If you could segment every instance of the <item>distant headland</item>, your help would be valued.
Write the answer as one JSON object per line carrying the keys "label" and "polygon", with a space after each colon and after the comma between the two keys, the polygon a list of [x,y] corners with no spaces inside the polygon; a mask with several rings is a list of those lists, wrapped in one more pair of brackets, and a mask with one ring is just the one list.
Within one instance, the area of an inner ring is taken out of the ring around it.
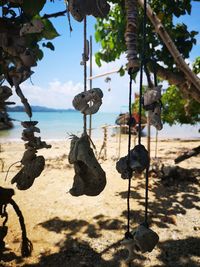
{"label": "distant headland", "polygon": [[[58,109],[52,108],[41,106],[31,106],[33,112],[78,112],[74,109]],[[12,107],[7,107],[7,112],[24,112],[24,107],[22,106],[16,106]]]}

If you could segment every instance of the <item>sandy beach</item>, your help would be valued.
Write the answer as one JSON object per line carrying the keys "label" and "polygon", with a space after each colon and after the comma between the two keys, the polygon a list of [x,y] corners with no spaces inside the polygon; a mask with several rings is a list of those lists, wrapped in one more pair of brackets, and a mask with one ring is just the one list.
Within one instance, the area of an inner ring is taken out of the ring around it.
{"label": "sandy beach", "polygon": [[[24,142],[9,142],[1,144],[0,162],[1,176],[1,186],[15,189],[15,194],[13,198],[18,204],[24,216],[28,235],[34,247],[32,254],[29,258],[22,258],[20,252],[21,232],[17,216],[9,205],[7,209],[9,215],[8,224],[8,233],[5,239],[6,245],[6,250],[1,257],[0,266],[13,266],[76,267],[95,267],[126,266],[123,260],[127,258],[127,252],[120,243],[126,230],[127,204],[126,200],[128,181],[122,179],[115,168],[116,160],[119,154],[119,146],[117,137],[109,137],[107,148],[107,159],[100,159],[101,166],[106,171],[107,185],[103,192],[98,197],[74,197],[67,193],[72,186],[74,173],[73,166],[68,163],[68,157],[70,140],[51,142],[52,149],[42,149],[37,153],[46,156],[46,166],[40,177],[36,179],[32,187],[25,191],[20,191],[9,182],[21,167],[20,162],[12,167],[5,182],[6,171],[11,164],[21,159],[24,149]],[[152,229],[158,233],[160,239],[158,244],[152,252],[142,254],[136,251],[133,266],[166,266],[179,267],[186,266],[191,267],[200,266],[200,219],[199,215],[200,205],[200,192],[199,177],[194,181],[177,181],[175,185],[165,186],[157,176],[151,175],[149,185],[149,222]],[[166,165],[174,165],[174,160],[178,155],[186,150],[200,145],[200,140],[166,140],[159,140],[157,158],[151,161],[155,163],[161,162]],[[131,228],[133,228],[144,220],[144,193],[145,181],[143,176],[132,177],[131,196]],[[187,169],[199,168],[200,155],[186,160],[177,165]],[[122,136],[120,156],[127,155],[127,136]],[[151,142],[151,156],[155,157],[155,140]],[[102,145],[102,139],[95,143],[98,153]],[[141,140],[146,146],[146,138]],[[134,137],[131,143],[134,144]]]}

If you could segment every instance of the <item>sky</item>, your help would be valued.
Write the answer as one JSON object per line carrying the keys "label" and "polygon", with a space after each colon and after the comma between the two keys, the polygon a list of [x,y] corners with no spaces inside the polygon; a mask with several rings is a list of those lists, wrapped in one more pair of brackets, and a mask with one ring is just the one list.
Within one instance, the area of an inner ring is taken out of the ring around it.
{"label": "sky", "polygon": [[[71,21],[73,30],[70,36],[69,27],[67,17],[63,16],[52,20],[52,21],[60,36],[52,41],[55,47],[55,51],[44,48],[44,57],[33,70],[35,72],[32,77],[21,85],[22,90],[29,101],[31,105],[37,105],[55,108],[72,108],[72,100],[75,95],[83,91],[83,68],[80,64],[82,58],[83,48],[83,23],[77,22],[71,16]],[[107,112],[124,112],[128,110],[128,102],[129,78],[127,74],[121,78],[118,74],[108,75],[111,79],[110,84],[106,83],[104,77],[93,80],[93,88],[101,88],[104,94],[103,101],[100,111]],[[87,16],[87,37],[92,36],[93,44],[93,66],[92,70],[94,75],[105,73],[119,68],[126,63],[126,57],[124,54],[117,60],[108,64],[104,63],[100,69],[95,63],[94,54],[101,49],[101,45],[95,42],[94,33],[95,17]],[[192,30],[200,31],[199,15],[200,7],[200,3],[194,2],[191,15],[182,16],[174,21],[177,22],[183,22]],[[54,3],[49,1],[42,12],[47,14],[57,12],[65,9],[64,1],[61,0]],[[197,44],[192,50],[189,61],[191,63],[196,57],[200,55],[200,34],[197,35]],[[139,76],[133,86],[133,92],[138,92],[139,88]],[[20,104],[19,98],[14,94],[10,99],[16,102],[16,104]],[[89,61],[88,63],[88,74],[89,72]]]}

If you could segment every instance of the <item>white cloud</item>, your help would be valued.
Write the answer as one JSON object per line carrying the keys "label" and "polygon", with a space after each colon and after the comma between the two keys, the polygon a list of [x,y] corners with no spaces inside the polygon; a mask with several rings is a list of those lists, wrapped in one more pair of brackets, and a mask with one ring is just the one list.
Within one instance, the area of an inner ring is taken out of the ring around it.
{"label": "white cloud", "polygon": [[[31,105],[37,105],[55,108],[72,108],[72,102],[73,98],[77,93],[82,91],[83,85],[80,83],[75,84],[71,81],[65,82],[67,83],[62,83],[56,80],[50,82],[47,88],[43,88],[39,86],[35,85],[33,85],[27,82],[21,85],[21,88],[25,96],[28,100]],[[11,101],[15,101],[17,105],[21,105],[19,97],[14,94],[10,99]]]}

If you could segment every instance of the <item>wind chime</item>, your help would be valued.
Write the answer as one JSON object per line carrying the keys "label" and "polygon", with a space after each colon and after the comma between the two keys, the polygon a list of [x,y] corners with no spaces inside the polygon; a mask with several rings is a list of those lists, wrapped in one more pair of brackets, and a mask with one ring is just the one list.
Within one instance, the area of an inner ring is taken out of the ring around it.
{"label": "wind chime", "polygon": [[[18,95],[24,107],[24,109],[29,118],[29,121],[20,122],[24,129],[22,133],[22,140],[25,141],[25,151],[21,160],[22,167],[21,169],[12,180],[11,183],[16,183],[19,190],[25,190],[31,187],[35,179],[40,175],[44,168],[45,164],[45,160],[43,156],[37,156],[37,149],[48,148],[52,146],[45,143],[47,142],[41,141],[40,137],[35,136],[35,133],[40,133],[40,129],[36,126],[38,122],[31,120],[32,116],[32,110],[20,87],[20,85],[32,75],[31,67],[36,66],[36,59],[34,54],[31,49],[28,48],[28,34],[43,32],[44,26],[41,20],[33,19],[31,23],[22,24],[20,27],[8,22],[4,26],[4,32],[1,33],[1,47],[4,55],[2,56],[4,68],[7,69],[5,77],[12,88],[14,86],[16,94]],[[10,96],[12,94],[12,90],[6,86],[1,86],[0,89],[2,90]],[[10,64],[5,58],[11,58],[12,64]]]}
{"label": "wind chime", "polygon": [[[141,121],[142,107],[149,112],[150,124],[156,127],[157,131],[162,129],[162,123],[160,118],[161,112],[161,87],[156,84],[154,87],[142,94],[143,77],[143,70],[146,66],[146,57],[145,53],[146,45],[146,24],[147,16],[146,14],[147,4],[146,0],[144,2],[143,34],[143,47],[141,56],[140,71],[140,87],[139,110],[138,144],[131,150],[131,120],[132,112],[131,107],[132,85],[132,75],[138,71],[139,63],[137,56],[137,51],[136,47],[137,39],[137,31],[136,33],[137,25],[137,0],[126,0],[125,3],[127,22],[125,37],[127,48],[127,56],[128,62],[127,67],[130,78],[129,99],[129,116],[130,120],[129,125],[128,151],[128,155],[119,159],[119,160],[116,164],[116,168],[123,179],[128,179],[127,206],[127,230],[125,234],[125,237],[121,243],[127,248],[129,254],[126,261],[131,267],[131,262],[134,258],[134,251],[151,252],[158,242],[159,238],[157,234],[153,230],[149,228],[148,215],[148,175],[150,160],[148,152],[141,142]],[[138,227],[131,231],[130,226],[130,203],[131,181],[133,174],[140,174],[145,171],[145,180],[146,184],[145,189],[145,200],[144,221],[138,225]]]}
{"label": "wind chime", "polygon": [[94,154],[93,150],[90,145],[91,140],[87,133],[87,115],[91,115],[96,113],[99,109],[102,103],[103,93],[100,88],[94,88],[87,91],[87,61],[89,57],[87,35],[87,15],[92,15],[95,17],[99,17],[103,18],[107,15],[109,11],[109,7],[108,3],[104,0],[88,0],[84,1],[78,0],[68,0],[68,8],[74,19],[80,22],[84,20],[84,49],[82,57],[82,64],[84,67],[84,91],[75,96],[72,103],[75,109],[79,111],[83,114],[83,133],[81,137],[78,137],[72,134],[71,139],[70,152],[68,157],[69,163],[74,165],[74,172],[75,170],[74,181],[72,187],[69,191],[71,195],[76,196],[86,195],[89,196],[96,196],[100,194],[105,187],[106,183],[106,175],[104,171],[101,167]]}
{"label": "wind chime", "polygon": [[[44,30],[44,26],[41,20],[33,19],[30,23],[26,23],[19,25],[15,24],[12,20],[4,20],[5,15],[3,7],[3,17],[1,21],[3,25],[1,29],[0,35],[1,63],[4,70],[4,76],[0,78],[0,87],[1,105],[12,93],[12,87],[14,87],[16,93],[19,97],[24,107],[24,109],[30,120],[20,122],[23,127],[22,138],[25,142],[25,151],[21,160],[22,168],[11,181],[12,184],[16,183],[18,190],[26,190],[31,187],[35,179],[40,175],[44,168],[45,164],[45,160],[43,156],[38,156],[37,153],[38,149],[49,148],[52,146],[45,143],[47,142],[42,141],[40,137],[35,136],[35,133],[40,133],[40,129],[36,126],[38,122],[31,120],[32,116],[32,109],[22,91],[20,85],[32,75],[31,67],[36,66],[36,58],[33,51],[29,47],[29,34],[42,32]],[[12,198],[14,194],[14,190],[0,187],[0,193],[1,197],[0,202],[0,215],[5,218],[3,224],[0,228],[0,249],[2,250],[5,244],[3,240],[7,233],[7,229],[6,224],[8,217],[6,210],[7,205],[11,204],[19,218],[22,231],[22,256],[28,256],[31,254],[32,246],[31,242],[26,238],[26,230],[23,216],[19,208]],[[4,79],[5,81],[6,79],[10,86],[3,86]],[[19,5],[21,1],[8,1]],[[11,104],[11,102],[5,102],[5,104]]]}

